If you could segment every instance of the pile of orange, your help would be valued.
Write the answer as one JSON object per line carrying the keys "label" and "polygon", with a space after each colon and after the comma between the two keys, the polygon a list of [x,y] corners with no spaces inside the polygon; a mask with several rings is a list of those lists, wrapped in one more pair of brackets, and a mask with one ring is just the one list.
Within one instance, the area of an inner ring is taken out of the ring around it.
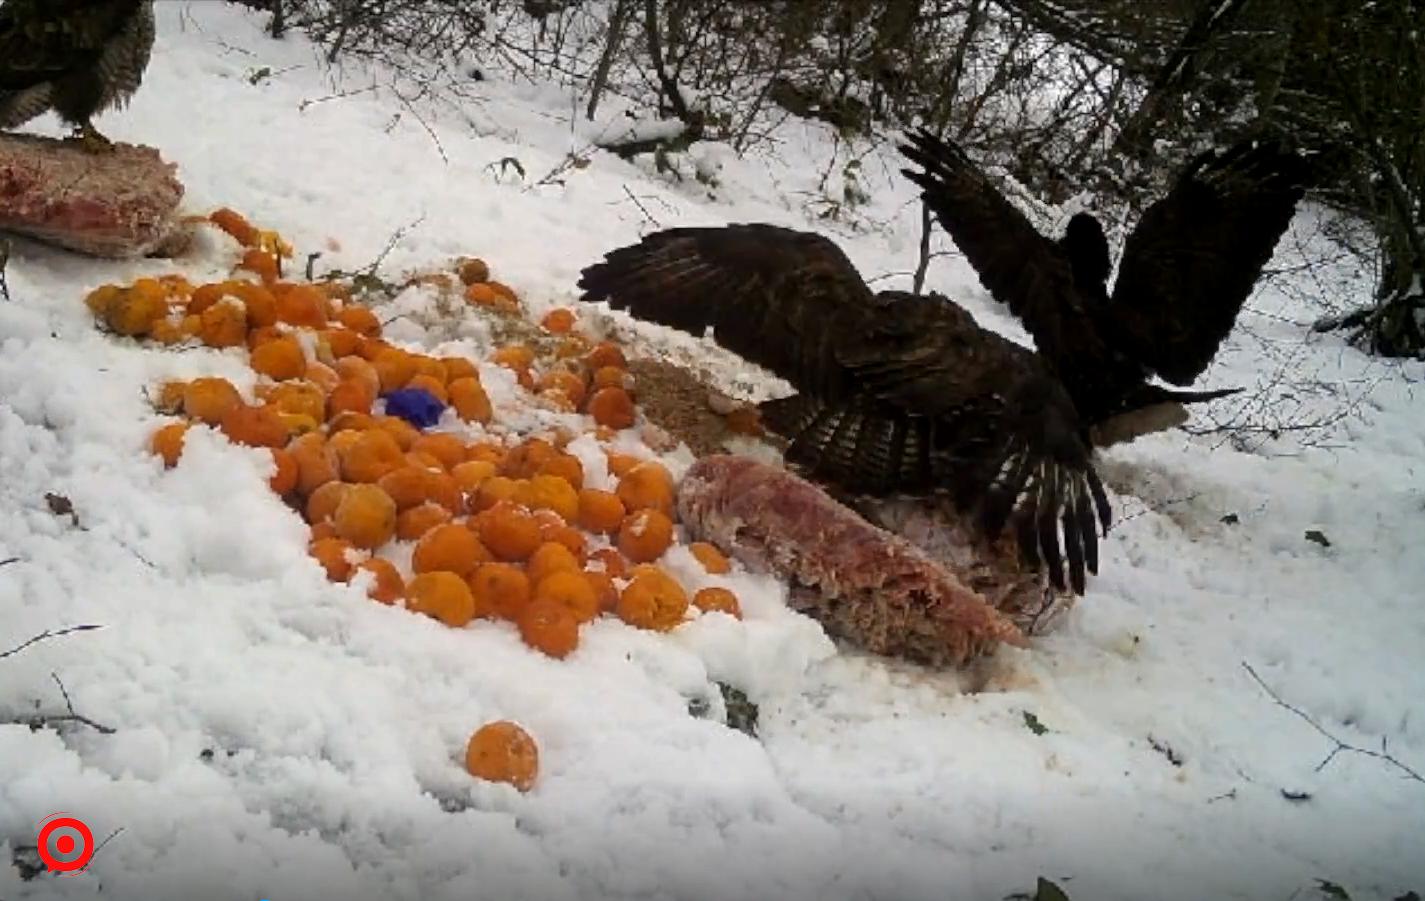
{"label": "pile of orange", "polygon": [[[180,275],[140,279],[126,287],[106,284],[85,301],[100,321],[119,334],[171,344],[196,341],[212,347],[245,347],[257,382],[250,401],[227,379],[208,377],[160,386],[155,406],[176,418],[153,433],[152,449],[170,468],[179,462],[188,430],[211,426],[236,444],[268,449],[274,462],[269,484],[310,524],[310,554],[333,582],[354,581],[379,603],[398,604],[458,629],[480,618],[509,620],[528,645],[558,659],[577,648],[582,625],[607,614],[641,628],[666,632],[683,622],[690,608],[741,616],[737,596],[721,586],[690,593],[659,561],[675,541],[675,485],[669,470],[656,460],[615,452],[609,443],[637,421],[633,381],[620,347],[581,335],[574,312],[557,308],[539,322],[556,347],[541,360],[532,347],[514,343],[496,348],[488,362],[513,370],[519,383],[546,407],[587,416],[585,428],[601,446],[616,484],[611,492],[586,486],[582,461],[565,448],[579,435],[567,429],[507,438],[494,437],[495,412],[475,361],[461,357],[432,357],[383,341],[381,321],[340,282],[284,281],[281,263],[292,251],[275,233],[260,231],[231,210],[219,210],[210,220],[245,247],[231,280],[195,286]],[[466,427],[460,431],[421,431],[402,418],[377,412],[383,395],[419,387],[452,409]],[[470,745],[468,768],[521,773],[504,781],[532,781],[533,750],[502,725],[494,745]],[[509,287],[490,281],[486,263],[467,257],[454,266],[470,304],[517,315],[520,301]],[[730,563],[714,546],[695,542],[688,548],[710,574],[727,573]],[[383,552],[404,541],[410,548],[409,567],[395,565]]]}

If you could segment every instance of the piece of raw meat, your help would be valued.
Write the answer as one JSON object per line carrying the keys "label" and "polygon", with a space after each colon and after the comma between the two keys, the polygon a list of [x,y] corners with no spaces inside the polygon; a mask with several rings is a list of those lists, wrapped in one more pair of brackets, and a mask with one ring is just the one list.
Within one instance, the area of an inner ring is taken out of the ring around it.
{"label": "piece of raw meat", "polygon": [[819,620],[828,633],[875,652],[927,664],[958,666],[991,652],[1002,642],[1022,646],[1027,641],[1021,629],[909,541],[875,526],[813,484],[789,471],[745,457],[715,454],[698,460],[686,473],[677,492],[680,518],[694,538],[715,544],[754,571],[774,573],[790,582],[792,607]]}

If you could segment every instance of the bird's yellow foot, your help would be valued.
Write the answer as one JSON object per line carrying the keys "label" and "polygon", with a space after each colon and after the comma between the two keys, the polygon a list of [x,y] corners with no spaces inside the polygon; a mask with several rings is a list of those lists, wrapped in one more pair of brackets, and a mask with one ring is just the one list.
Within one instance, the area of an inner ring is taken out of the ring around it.
{"label": "bird's yellow foot", "polygon": [[115,147],[114,143],[98,131],[91,123],[85,122],[78,126],[68,140],[78,142],[84,151],[93,154],[101,154],[114,152]]}

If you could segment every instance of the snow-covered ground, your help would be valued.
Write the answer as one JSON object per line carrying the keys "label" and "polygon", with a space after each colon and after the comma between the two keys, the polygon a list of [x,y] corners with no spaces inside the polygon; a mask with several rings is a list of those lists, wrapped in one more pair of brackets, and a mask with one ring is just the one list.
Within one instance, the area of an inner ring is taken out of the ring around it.
{"label": "snow-covered ground", "polygon": [[[787,611],[770,583],[743,576],[744,623],[711,616],[664,636],[601,620],[564,662],[525,648],[510,625],[484,621],[456,631],[328,583],[305,552],[306,528],[267,490],[261,454],[197,436],[171,472],[144,451],[156,418],[144,390],[164,378],[217,374],[252,384],[239,357],[210,350],[164,351],[101,335],[81,301],[91,287],[173,269],[163,262],[104,263],[20,243],[8,268],[11,303],[0,303],[0,554],[0,644],[0,652],[44,631],[89,622],[104,628],[47,640],[0,660],[0,719],[66,711],[55,673],[78,711],[115,731],[0,725],[0,898],[168,899],[745,898],[1000,899],[1049,876],[1077,900],[1318,898],[1323,878],[1366,900],[1425,890],[1425,784],[1384,759],[1346,752],[1319,766],[1336,745],[1252,679],[1344,741],[1425,771],[1425,401],[1413,394],[1425,371],[1368,359],[1329,336],[1302,340],[1327,291],[1368,291],[1365,277],[1345,269],[1283,275],[1260,291],[1204,385],[1248,384],[1258,400],[1219,402],[1211,414],[1305,420],[1351,406],[1335,426],[1240,444],[1174,431],[1109,451],[1101,462],[1118,510],[1099,578],[1059,631],[1003,658],[987,690],[969,693],[960,675],[929,672],[834,647],[814,622]],[[536,309],[572,302],[579,268],[655,226],[760,220],[823,229],[806,204],[833,152],[822,128],[787,124],[774,151],[739,159],[716,145],[693,150],[718,186],[673,181],[603,152],[537,186],[595,134],[564,90],[483,81],[478,106],[414,111],[383,91],[341,95],[302,39],[266,40],[258,18],[228,4],[162,2],[155,60],[130,110],[99,120],[111,138],[155,145],[178,166],[193,213],[229,205],[342,270],[364,267],[408,224],[382,271],[437,268],[457,254],[479,254]],[[913,269],[919,216],[893,153],[873,152],[859,176],[874,198],[857,215],[875,228],[831,231],[868,278]],[[470,779],[459,757],[472,729],[497,717],[520,721],[539,741],[544,773],[529,794]],[[56,810],[85,819],[98,840],[120,830],[79,877],[23,880],[10,861]],[[438,323],[415,293],[386,311],[397,339],[478,355],[482,333],[458,318]],[[687,713],[689,697],[717,697],[713,678],[740,684],[761,707],[761,741]],[[935,260],[930,281],[1006,334],[1024,335],[953,254]],[[1316,221],[1305,209],[1275,264],[1289,268]],[[192,278],[222,277],[233,254],[215,241]],[[71,498],[81,527],[47,509],[47,491]],[[528,178],[498,167],[515,156]]]}

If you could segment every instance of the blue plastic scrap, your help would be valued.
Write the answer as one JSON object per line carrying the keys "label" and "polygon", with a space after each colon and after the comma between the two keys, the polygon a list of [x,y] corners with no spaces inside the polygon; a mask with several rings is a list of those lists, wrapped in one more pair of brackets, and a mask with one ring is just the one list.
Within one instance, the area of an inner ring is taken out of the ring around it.
{"label": "blue plastic scrap", "polygon": [[416,388],[396,390],[384,396],[386,414],[399,417],[419,429],[424,429],[436,424],[447,406],[427,390]]}

